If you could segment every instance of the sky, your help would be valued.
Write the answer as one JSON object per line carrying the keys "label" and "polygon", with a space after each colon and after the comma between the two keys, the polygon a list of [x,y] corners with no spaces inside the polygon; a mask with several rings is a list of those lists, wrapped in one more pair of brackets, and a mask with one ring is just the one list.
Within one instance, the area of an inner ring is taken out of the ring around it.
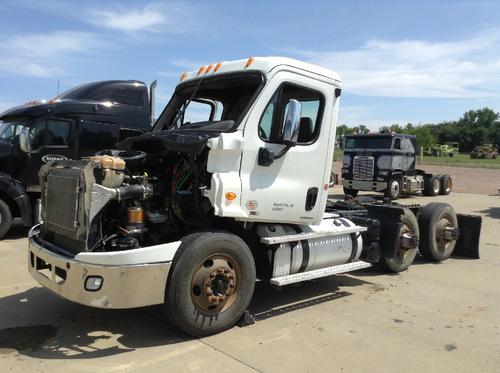
{"label": "sky", "polygon": [[158,79],[157,110],[161,110],[167,102],[182,72],[197,69],[200,65],[254,56],[285,56],[299,59],[335,70],[342,78],[343,90],[338,122],[352,126],[363,124],[372,129],[391,124],[425,124],[458,119],[465,111],[485,107],[500,111],[500,1],[292,1],[129,1],[0,0],[0,111],[33,99],[50,99],[56,95],[59,81],[60,92],[76,85],[91,81],[111,79],[136,79],[149,83]]}

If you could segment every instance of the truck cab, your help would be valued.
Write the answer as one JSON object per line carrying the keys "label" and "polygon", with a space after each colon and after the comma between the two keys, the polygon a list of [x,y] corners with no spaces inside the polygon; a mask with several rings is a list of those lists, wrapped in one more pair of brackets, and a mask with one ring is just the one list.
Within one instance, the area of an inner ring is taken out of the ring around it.
{"label": "truck cab", "polygon": [[9,109],[0,115],[0,239],[8,230],[13,218],[20,218],[24,226],[31,226],[36,219],[35,208],[40,190],[38,172],[41,166],[51,161],[77,159],[94,155],[97,151],[115,147],[117,143],[130,136],[137,136],[151,128],[150,105],[147,86],[140,81],[100,81],[79,86],[69,90],[49,101],[31,101],[24,105]]}
{"label": "truck cab", "polygon": [[418,148],[415,135],[399,134],[390,132],[384,133],[357,135],[349,135],[345,137],[344,146],[344,154],[342,164],[342,181],[345,194],[355,197],[360,191],[382,192],[391,199],[397,199],[403,194],[410,194],[422,191],[426,195],[449,194],[451,190],[451,177],[447,175],[431,175],[422,170],[416,168],[416,163]]}
{"label": "truck cab", "polygon": [[[42,167],[40,174],[42,193],[42,220],[29,234],[28,267],[33,277],[43,286],[64,298],[88,306],[102,308],[131,308],[159,304],[175,326],[196,337],[220,332],[233,326],[244,313],[252,297],[256,278],[280,286],[358,269],[381,263],[393,272],[402,272],[410,266],[422,240],[422,253],[435,260],[444,260],[454,251],[460,224],[451,206],[438,204],[429,208],[412,206],[413,210],[391,204],[360,205],[342,201],[328,201],[329,180],[333,159],[337,115],[341,91],[340,77],[333,71],[292,59],[273,57],[253,57],[246,60],[228,61],[201,66],[198,70],[183,74],[168,104],[150,132],[126,139],[113,149],[84,160],[54,160]],[[419,227],[433,232],[419,241]]]}

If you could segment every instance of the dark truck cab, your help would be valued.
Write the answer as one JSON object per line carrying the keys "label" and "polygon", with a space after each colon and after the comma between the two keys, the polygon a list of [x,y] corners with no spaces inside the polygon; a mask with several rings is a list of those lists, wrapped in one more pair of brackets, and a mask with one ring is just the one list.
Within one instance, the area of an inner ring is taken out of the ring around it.
{"label": "dark truck cab", "polygon": [[36,207],[39,199],[40,191],[38,172],[42,165],[53,160],[78,159],[93,155],[100,150],[112,148],[127,137],[139,135],[151,129],[155,82],[151,87],[151,100],[148,96],[148,89],[144,82],[132,80],[114,80],[88,83],[69,90],[49,101],[34,101],[6,110],[0,116],[0,239],[8,231],[14,218],[20,218],[24,226],[31,226],[36,219]]}
{"label": "dark truck cab", "polygon": [[351,135],[345,136],[342,170],[344,193],[355,197],[359,191],[365,191],[384,192],[385,196],[395,200],[403,194],[411,194],[421,192],[425,195],[432,196],[440,194],[450,194],[452,187],[452,178],[448,175],[433,175],[416,168],[416,159],[418,151],[417,141],[414,135],[391,133],[378,133],[380,134]]}

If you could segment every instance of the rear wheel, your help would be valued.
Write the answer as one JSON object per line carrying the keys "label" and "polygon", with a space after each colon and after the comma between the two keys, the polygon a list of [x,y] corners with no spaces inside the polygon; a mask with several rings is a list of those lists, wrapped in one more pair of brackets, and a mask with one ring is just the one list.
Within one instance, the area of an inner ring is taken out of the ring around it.
{"label": "rear wheel", "polygon": [[2,200],[0,200],[0,239],[4,237],[5,235],[9,230],[12,224],[12,214],[10,209],[7,203],[6,203]]}
{"label": "rear wheel", "polygon": [[458,221],[454,210],[450,205],[443,203],[431,203],[421,208],[419,216],[419,225],[421,233],[420,250],[421,255],[428,259],[435,261],[442,261],[448,259],[451,255],[455,247],[456,242],[458,238]]}
{"label": "rear wheel", "polygon": [[440,177],[440,190],[439,194],[444,195],[448,195],[451,193],[452,187],[452,179],[450,175],[445,174]]}
{"label": "rear wheel", "polygon": [[358,190],[353,189],[344,187],[343,190],[345,195],[349,195],[353,197],[356,197],[358,193]]}
{"label": "rear wheel", "polygon": [[408,209],[404,209],[404,214],[401,216],[402,224],[400,229],[399,240],[395,258],[381,258],[380,263],[382,266],[394,272],[400,272],[406,270],[413,262],[418,251],[419,231],[418,221],[413,213]]}
{"label": "rear wheel", "polygon": [[424,189],[423,194],[427,196],[437,196],[439,193],[441,188],[440,179],[439,175],[430,175],[429,177],[425,178],[424,183]]}
{"label": "rear wheel", "polygon": [[177,252],[171,267],[166,290],[164,309],[169,319],[178,327],[192,336],[200,337],[221,332],[233,326],[245,312],[251,299],[254,289],[256,276],[254,259],[246,243],[237,236],[226,233],[213,233],[207,232],[186,237]]}
{"label": "rear wheel", "polygon": [[386,191],[385,189],[385,196],[390,198],[394,200],[395,199],[399,198],[401,194],[402,185],[400,179],[394,178],[389,181]]}

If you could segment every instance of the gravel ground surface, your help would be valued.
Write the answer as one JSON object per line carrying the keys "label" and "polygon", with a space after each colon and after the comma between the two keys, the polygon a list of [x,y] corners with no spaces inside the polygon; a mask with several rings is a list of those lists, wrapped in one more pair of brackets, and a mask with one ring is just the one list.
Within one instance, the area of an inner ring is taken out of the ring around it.
{"label": "gravel ground surface", "polygon": [[[497,195],[500,188],[500,170],[476,168],[457,167],[449,166],[438,166],[424,165],[421,167],[429,173],[440,174],[448,174],[452,176],[453,184],[453,191],[461,193],[469,193],[491,195]],[[334,164],[334,171],[340,175],[341,171],[341,162],[337,161]]]}

